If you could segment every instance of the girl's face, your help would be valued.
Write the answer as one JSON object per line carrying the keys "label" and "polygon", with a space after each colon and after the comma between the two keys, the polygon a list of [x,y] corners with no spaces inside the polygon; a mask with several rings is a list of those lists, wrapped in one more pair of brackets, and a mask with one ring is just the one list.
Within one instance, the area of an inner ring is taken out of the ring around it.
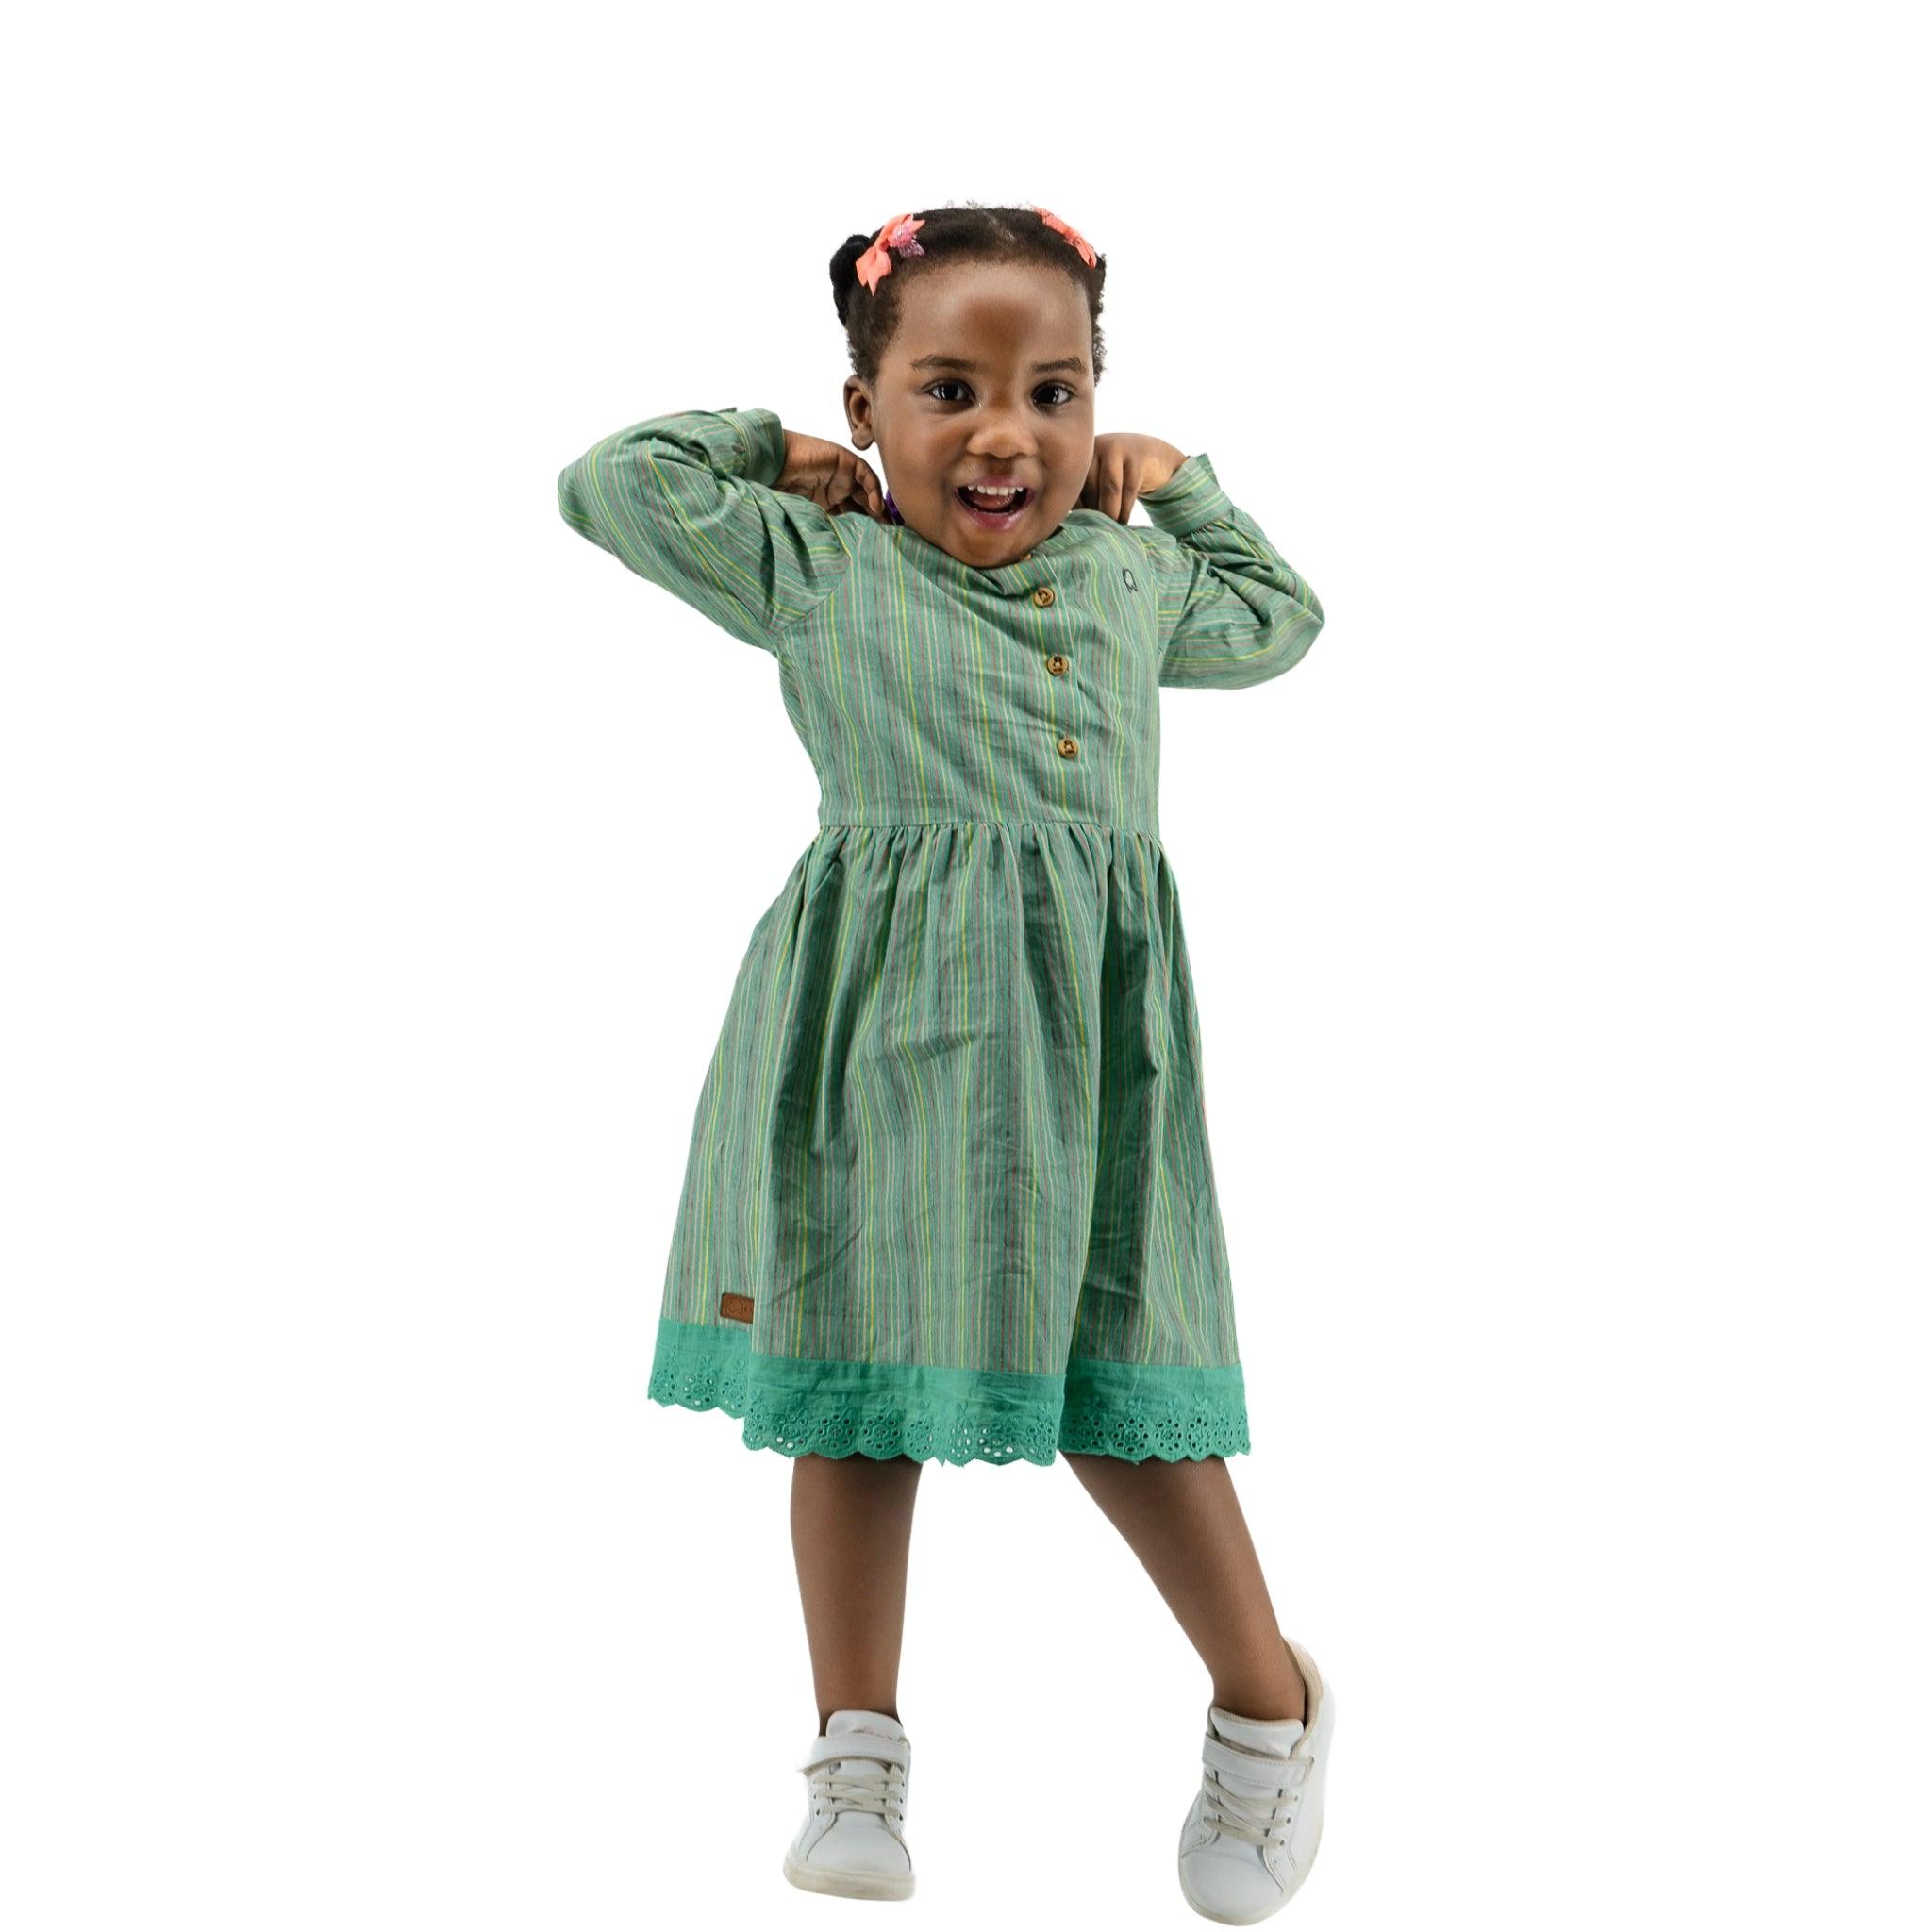
{"label": "girl's face", "polygon": [[[904,289],[895,335],[884,353],[875,387],[849,377],[844,399],[853,443],[861,450],[876,442],[895,507],[916,533],[962,560],[984,568],[1016,560],[1057,527],[1086,487],[1093,458],[1094,418],[1091,323],[1085,292],[1072,277],[1043,267],[968,261],[923,271]],[[1026,491],[1016,513],[976,514],[958,495],[962,486],[984,479],[1021,485]]]}

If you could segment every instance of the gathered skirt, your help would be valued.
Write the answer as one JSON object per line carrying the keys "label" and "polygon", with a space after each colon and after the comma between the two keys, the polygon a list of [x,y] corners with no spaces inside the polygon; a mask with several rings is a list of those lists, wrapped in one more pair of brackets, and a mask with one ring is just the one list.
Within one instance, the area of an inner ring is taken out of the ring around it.
{"label": "gathered skirt", "polygon": [[1249,1450],[1227,1257],[1209,1157],[1199,1026],[1175,880],[1158,837],[1086,821],[823,824],[752,932],[697,1104],[663,1289],[648,1395],[658,1402],[740,1419],[744,1445],[781,1452],[1046,1464],[1062,1452],[1177,1459]]}

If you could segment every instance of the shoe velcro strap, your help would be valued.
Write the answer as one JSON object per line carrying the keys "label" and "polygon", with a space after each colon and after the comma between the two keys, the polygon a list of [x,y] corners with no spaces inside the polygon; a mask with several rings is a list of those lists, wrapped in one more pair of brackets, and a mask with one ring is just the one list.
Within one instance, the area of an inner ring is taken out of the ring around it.
{"label": "shoe velcro strap", "polygon": [[1259,1786],[1293,1790],[1306,1780],[1309,1768],[1308,1759],[1274,1757],[1232,1746],[1210,1732],[1204,1735],[1203,1762],[1223,1774]]}
{"label": "shoe velcro strap", "polygon": [[904,1740],[894,1740],[876,1733],[853,1731],[814,1739],[798,1769],[804,1772],[841,1758],[867,1758],[906,1767],[909,1765],[909,1743]]}

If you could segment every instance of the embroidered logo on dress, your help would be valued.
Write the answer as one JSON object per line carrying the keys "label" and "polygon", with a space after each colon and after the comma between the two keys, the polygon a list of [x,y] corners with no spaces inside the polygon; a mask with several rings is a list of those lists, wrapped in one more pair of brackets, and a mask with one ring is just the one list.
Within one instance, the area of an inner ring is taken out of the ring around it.
{"label": "embroidered logo on dress", "polygon": [[1138,591],[1138,586],[1133,573],[1129,567],[1123,567],[1123,574],[1127,589],[1131,591]]}
{"label": "embroidered logo on dress", "polygon": [[753,1301],[749,1296],[728,1292],[721,1295],[719,1305],[720,1315],[724,1319],[750,1323],[752,1319]]}

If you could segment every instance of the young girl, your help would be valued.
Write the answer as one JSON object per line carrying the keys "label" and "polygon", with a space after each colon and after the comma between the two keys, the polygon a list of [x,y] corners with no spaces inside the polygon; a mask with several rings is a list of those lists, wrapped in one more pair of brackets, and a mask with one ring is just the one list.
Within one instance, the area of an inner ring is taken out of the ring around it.
{"label": "young girl", "polygon": [[1106,258],[1046,209],[964,205],[894,216],[833,257],[832,286],[854,372],[843,387],[847,432],[887,473],[756,408],[664,414],[608,437],[560,475],[561,513],[575,530],[777,662],[782,698],[820,777],[819,830],[754,929],[698,1102],[657,1332],[650,1397],[741,1420],[743,1443],[792,1457],[791,1525],[821,1726],[804,1758],[809,1807],[783,1868],[804,1889],[881,1899],[913,1891],[904,1828],[910,1752],[896,1696],[910,1520],[924,1462],[1068,1462],[1140,1557],[1212,1676],[1199,1781],[1178,1841],[1180,1888],[1206,1917],[1246,1924],[1279,1909],[1305,1877],[1320,1839],[1333,1701],[1307,1652],[1282,1634],[1224,1458],[1251,1447],[1227,1259],[1210,1165],[1197,1020],[1175,881],[1158,826],[1159,687],[1244,688],[1291,669],[1324,622],[1316,596],[1220,485],[1208,458],[1148,435],[1094,432]]}

